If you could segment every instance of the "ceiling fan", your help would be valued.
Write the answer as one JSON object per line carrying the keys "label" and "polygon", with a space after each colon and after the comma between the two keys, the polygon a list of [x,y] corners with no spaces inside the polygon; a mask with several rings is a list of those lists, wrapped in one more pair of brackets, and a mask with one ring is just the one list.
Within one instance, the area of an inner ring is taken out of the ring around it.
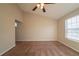
{"label": "ceiling fan", "polygon": [[34,11],[38,8],[42,9],[43,12],[46,12],[45,5],[46,4],[56,4],[54,3],[39,3],[31,10]]}

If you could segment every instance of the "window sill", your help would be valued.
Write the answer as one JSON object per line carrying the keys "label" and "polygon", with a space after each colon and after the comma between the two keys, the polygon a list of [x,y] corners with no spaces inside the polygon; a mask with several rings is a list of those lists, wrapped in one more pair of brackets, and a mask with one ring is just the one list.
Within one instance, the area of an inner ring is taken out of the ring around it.
{"label": "window sill", "polygon": [[79,42],[79,40],[70,38],[65,38],[68,40],[72,41]]}

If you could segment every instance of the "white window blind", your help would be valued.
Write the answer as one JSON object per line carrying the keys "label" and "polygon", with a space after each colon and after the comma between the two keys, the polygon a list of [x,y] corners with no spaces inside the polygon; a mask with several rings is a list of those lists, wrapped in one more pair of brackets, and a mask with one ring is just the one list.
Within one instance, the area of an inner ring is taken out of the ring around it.
{"label": "white window blind", "polygon": [[66,20],[65,21],[65,37],[72,40],[79,40],[79,16],[75,16]]}

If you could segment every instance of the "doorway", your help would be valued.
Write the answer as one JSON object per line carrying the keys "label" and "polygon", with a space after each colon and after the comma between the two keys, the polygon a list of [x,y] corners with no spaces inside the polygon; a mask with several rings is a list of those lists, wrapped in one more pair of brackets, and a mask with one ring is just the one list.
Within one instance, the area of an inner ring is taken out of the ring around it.
{"label": "doorway", "polygon": [[20,38],[21,34],[21,28],[22,22],[21,22],[17,20],[15,20],[15,42],[19,40],[21,37]]}

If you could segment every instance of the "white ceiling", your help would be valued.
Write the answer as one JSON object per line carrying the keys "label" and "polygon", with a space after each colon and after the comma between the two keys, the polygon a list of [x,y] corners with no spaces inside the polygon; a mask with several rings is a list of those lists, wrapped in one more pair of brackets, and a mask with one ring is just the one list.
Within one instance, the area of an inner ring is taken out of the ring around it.
{"label": "white ceiling", "polygon": [[36,3],[22,3],[17,5],[24,11],[27,12],[29,12],[37,14],[44,16],[50,17],[50,18],[54,19],[58,19],[70,12],[78,8],[79,8],[79,4],[77,3],[61,3],[51,4],[45,5],[46,12],[44,14],[44,11],[43,13],[41,9],[37,9],[34,11],[31,10],[35,7]]}

